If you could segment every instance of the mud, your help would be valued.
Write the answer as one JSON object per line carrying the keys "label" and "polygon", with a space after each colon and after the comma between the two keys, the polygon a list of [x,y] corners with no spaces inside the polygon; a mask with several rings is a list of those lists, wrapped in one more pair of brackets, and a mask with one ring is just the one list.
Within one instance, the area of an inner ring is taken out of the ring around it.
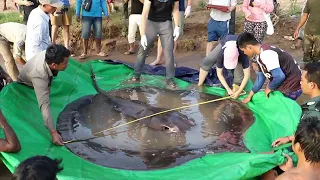
{"label": "mud", "polygon": [[[89,161],[103,166],[121,169],[140,170],[168,168],[182,164],[196,158],[201,157],[208,153],[233,152],[250,152],[245,146],[243,140],[243,134],[250,125],[255,121],[252,112],[242,104],[235,101],[227,100],[217,102],[188,108],[180,110],[179,112],[195,120],[196,125],[185,133],[166,133],[161,131],[157,131],[147,127],[141,123],[137,122],[106,132],[102,133],[97,136],[92,136],[93,133],[134,120],[134,119],[117,112],[107,103],[103,95],[97,94],[83,97],[71,103],[60,113],[57,125],[57,129],[62,136],[64,141],[76,139],[84,139],[82,141],[66,144],[66,147],[75,154]],[[168,109],[219,98],[218,96],[201,93],[194,91],[177,91],[161,89],[150,87],[137,87],[129,89],[122,89],[109,92],[110,95],[139,101],[154,106]],[[89,137],[90,139],[84,140]]]}

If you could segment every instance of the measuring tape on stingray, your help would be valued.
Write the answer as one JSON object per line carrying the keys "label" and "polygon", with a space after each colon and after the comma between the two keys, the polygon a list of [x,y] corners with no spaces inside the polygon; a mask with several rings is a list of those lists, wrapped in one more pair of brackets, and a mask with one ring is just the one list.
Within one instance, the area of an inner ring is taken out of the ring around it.
{"label": "measuring tape on stingray", "polygon": [[[95,135],[108,131],[124,126],[141,120],[155,116],[169,112],[178,110],[195,106],[206,104],[223,100],[229,99],[232,97],[230,96],[226,96],[228,97],[224,97],[216,99],[203,102],[189,105],[185,106],[178,107],[176,108],[170,109],[156,113],[140,118],[131,121],[126,123],[121,124],[117,126],[113,127],[97,132],[91,135]],[[77,139],[63,142],[66,144],[74,142],[84,141],[89,139],[91,138],[87,138],[83,139]],[[244,91],[239,96],[244,95],[247,93]],[[106,134],[105,136],[107,136]]]}

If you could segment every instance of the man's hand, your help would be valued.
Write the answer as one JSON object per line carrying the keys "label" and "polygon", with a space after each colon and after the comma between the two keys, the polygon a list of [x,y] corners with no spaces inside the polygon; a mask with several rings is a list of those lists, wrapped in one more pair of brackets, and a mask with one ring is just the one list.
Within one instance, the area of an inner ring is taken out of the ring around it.
{"label": "man's hand", "polygon": [[63,142],[62,137],[57,133],[58,132],[54,130],[51,134],[52,138],[52,142],[56,145],[63,146],[64,145]]}
{"label": "man's hand", "polygon": [[231,97],[234,99],[238,99],[238,98],[241,93],[241,91],[237,91],[233,93]]}
{"label": "man's hand", "polygon": [[190,14],[191,12],[191,6],[187,6],[185,10],[185,13],[184,14],[186,19]]}
{"label": "man's hand", "polygon": [[10,78],[12,77],[7,76],[5,79],[6,84],[9,84],[13,82],[14,81]]}
{"label": "man's hand", "polygon": [[107,23],[111,22],[110,21],[110,20],[109,16],[106,16],[105,21]]}
{"label": "man's hand", "polygon": [[293,36],[295,40],[296,39],[297,39],[299,35],[299,30],[301,29],[296,29]]}
{"label": "man's hand", "polygon": [[290,142],[289,137],[285,137],[283,138],[279,138],[274,141],[271,146],[273,147],[277,147],[283,144],[289,143]]}
{"label": "man's hand", "polygon": [[294,167],[293,164],[292,158],[288,155],[284,153],[282,155],[286,157],[287,159],[287,161],[283,164],[279,166],[280,169],[284,171],[288,171],[290,169]]}
{"label": "man's hand", "polygon": [[252,97],[249,96],[247,97],[246,98],[241,101],[246,104],[247,103],[251,101]]}
{"label": "man's hand", "polygon": [[80,22],[81,20],[80,16],[77,16],[76,19],[77,22]]}
{"label": "man's hand", "polygon": [[227,91],[228,95],[232,97],[234,93],[234,91],[230,89],[227,89]]}
{"label": "man's hand", "polygon": [[147,46],[147,39],[146,35],[142,35],[141,38],[141,42],[140,42],[142,47],[143,47],[144,50],[146,50]]}
{"label": "man's hand", "polygon": [[177,41],[178,37],[179,39],[180,31],[180,27],[176,26],[175,25],[174,33],[173,31],[174,41]]}
{"label": "man's hand", "polygon": [[266,86],[265,93],[267,98],[268,98],[270,93],[272,90],[269,89],[268,84]]}
{"label": "man's hand", "polygon": [[30,1],[21,1],[23,2],[22,5],[29,6],[34,5],[34,3]]}

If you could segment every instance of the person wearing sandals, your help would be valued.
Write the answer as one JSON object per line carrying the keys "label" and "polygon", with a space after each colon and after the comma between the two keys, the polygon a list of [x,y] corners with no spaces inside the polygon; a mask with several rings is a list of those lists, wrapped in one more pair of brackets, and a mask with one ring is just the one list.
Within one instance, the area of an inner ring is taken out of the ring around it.
{"label": "person wearing sandals", "polygon": [[62,25],[63,29],[62,33],[65,47],[69,49],[72,53],[73,51],[69,45],[69,41],[70,37],[69,28],[72,22],[72,9],[70,8],[70,4],[69,0],[62,0],[63,4],[62,8],[56,11],[54,15],[50,15],[51,22],[52,28],[52,36],[51,34],[52,39],[52,43],[55,44],[56,42],[58,29],[60,25],[61,27]]}
{"label": "person wearing sandals", "polygon": [[[166,63],[166,67],[167,85],[172,88],[176,87],[174,80],[175,73],[174,60],[173,50],[174,46],[174,41],[178,40],[180,30],[179,23],[180,16],[179,9],[179,0],[145,0],[142,13],[141,24],[141,32],[140,30],[141,37],[140,46],[135,65],[134,70],[134,74],[131,81],[139,81],[143,67],[144,67],[146,58],[149,51],[158,34],[159,34],[164,52]],[[172,24],[172,14],[174,20],[175,26],[174,31]]]}
{"label": "person wearing sandals", "polygon": [[273,11],[274,7],[274,1],[272,0],[244,0],[242,8],[243,13],[244,11],[245,19],[244,28],[244,32],[253,33],[257,41],[261,44],[264,39],[266,34],[267,28],[267,23],[263,14],[264,13],[270,13]]}
{"label": "person wearing sandals", "polygon": [[[79,23],[80,21],[80,14],[81,16],[82,31],[83,47],[83,52],[79,58],[80,59],[84,59],[87,57],[88,47],[88,42],[89,42],[91,26],[93,26],[94,32],[94,36],[96,47],[96,56],[105,57],[109,55],[101,50],[102,28],[102,23],[103,15],[106,19],[106,23],[110,22],[109,21],[109,15],[106,2],[105,0],[76,0],[76,19]],[[88,2],[90,1],[91,2],[91,6],[85,6],[84,1]],[[86,8],[89,7],[91,8]]]}
{"label": "person wearing sandals", "polygon": [[[126,55],[131,55],[135,53],[135,39],[138,26],[140,30],[141,26],[141,15],[143,7],[143,0],[131,0],[131,14],[129,17],[128,37],[129,46],[129,50],[124,53]],[[128,3],[129,0],[125,0],[125,3]]]}

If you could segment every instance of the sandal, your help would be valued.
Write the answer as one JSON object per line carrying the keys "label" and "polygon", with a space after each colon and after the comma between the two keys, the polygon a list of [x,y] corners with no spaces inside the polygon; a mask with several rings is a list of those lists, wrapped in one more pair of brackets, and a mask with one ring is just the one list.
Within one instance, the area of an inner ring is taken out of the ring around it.
{"label": "sandal", "polygon": [[84,53],[80,55],[79,58],[79,59],[83,59],[87,58],[87,54],[85,53]]}
{"label": "sandal", "polygon": [[132,55],[136,53],[134,52],[133,52],[129,50],[130,51],[127,51],[123,54],[126,55]]}
{"label": "sandal", "polygon": [[97,56],[104,57],[108,56],[108,54],[104,52],[100,51],[102,52],[97,53]]}

